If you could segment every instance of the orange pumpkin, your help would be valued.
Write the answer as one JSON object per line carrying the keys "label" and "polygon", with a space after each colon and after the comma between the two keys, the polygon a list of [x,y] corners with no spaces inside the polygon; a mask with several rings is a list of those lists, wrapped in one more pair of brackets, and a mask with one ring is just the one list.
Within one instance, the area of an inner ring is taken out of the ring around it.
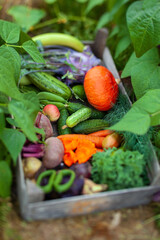
{"label": "orange pumpkin", "polygon": [[86,73],[84,80],[84,89],[89,103],[96,109],[101,111],[105,111],[111,109],[114,105],[117,99],[118,95],[118,85],[113,75],[106,67],[102,66],[96,66],[92,68]]}

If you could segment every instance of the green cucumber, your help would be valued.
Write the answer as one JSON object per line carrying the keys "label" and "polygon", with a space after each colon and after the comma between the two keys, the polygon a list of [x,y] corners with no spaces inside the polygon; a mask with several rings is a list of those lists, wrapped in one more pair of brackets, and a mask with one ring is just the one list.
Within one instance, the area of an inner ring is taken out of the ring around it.
{"label": "green cucumber", "polygon": [[86,95],[84,90],[84,86],[81,84],[77,85],[76,85],[72,87],[72,89],[73,93],[79,97],[80,99],[85,100],[86,100]]}
{"label": "green cucumber", "polygon": [[105,116],[106,112],[97,110],[97,109],[92,108],[85,105],[81,103],[69,102],[68,101],[67,105],[66,105],[69,112],[71,114],[82,108],[87,107],[91,109],[92,110],[91,114],[90,119],[101,119]]}
{"label": "green cucumber", "polygon": [[71,114],[82,108],[86,107],[84,104],[72,102],[68,102],[66,106],[67,106],[67,109],[70,114]]}
{"label": "green cucumber", "polygon": [[62,97],[56,94],[49,92],[39,92],[37,95],[40,101],[41,100],[46,100],[58,102],[66,103],[66,100]]}
{"label": "green cucumber", "polygon": [[66,121],[69,116],[69,114],[66,108],[64,108],[60,110],[60,116],[57,123],[58,130],[58,134],[60,135],[69,134],[71,133],[71,130],[68,126],[67,128]]}
{"label": "green cucumber", "polygon": [[58,110],[59,109],[65,108],[65,104],[64,104],[60,102],[55,102],[47,100],[40,100],[40,104],[45,106],[49,104],[53,104],[53,105],[57,106]]}
{"label": "green cucumber", "polygon": [[86,107],[87,108],[82,108],[78,110],[68,117],[66,121],[66,125],[71,128],[72,128],[78,124],[79,123],[89,118],[91,114],[92,110]]}
{"label": "green cucumber", "polygon": [[70,89],[67,85],[51,75],[47,73],[43,72],[36,72],[29,74],[31,82],[40,89],[49,92],[51,92],[60,96],[67,100],[71,97],[71,93],[72,94]]}
{"label": "green cucumber", "polygon": [[108,127],[109,126],[108,122],[102,119],[88,119],[90,120],[86,120],[82,122],[81,122],[74,127],[72,129],[74,133],[88,134],[96,131],[102,130]]}
{"label": "green cucumber", "polygon": [[92,119],[102,119],[106,114],[106,112],[97,110],[98,109],[90,108],[92,109],[92,113],[90,117]]}

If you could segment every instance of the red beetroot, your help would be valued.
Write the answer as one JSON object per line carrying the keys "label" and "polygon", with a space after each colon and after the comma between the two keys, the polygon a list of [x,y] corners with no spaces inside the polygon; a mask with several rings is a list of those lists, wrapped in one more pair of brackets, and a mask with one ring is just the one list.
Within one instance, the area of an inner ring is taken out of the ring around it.
{"label": "red beetroot", "polygon": [[51,137],[46,140],[45,141],[45,148],[44,155],[42,160],[44,167],[48,168],[49,169],[57,167],[62,161],[63,160],[64,152],[64,147],[62,142],[56,137]]}
{"label": "red beetroot", "polygon": [[35,123],[36,127],[41,128],[43,128],[45,133],[45,137],[46,139],[52,136],[53,136],[54,132],[53,134],[53,129],[50,121],[45,115],[40,112],[39,112],[36,118]]}
{"label": "red beetroot", "polygon": [[60,116],[60,112],[58,108],[56,108],[58,107],[52,104],[47,104],[49,105],[46,105],[43,109],[42,113],[48,117],[50,121],[54,122],[58,120]]}

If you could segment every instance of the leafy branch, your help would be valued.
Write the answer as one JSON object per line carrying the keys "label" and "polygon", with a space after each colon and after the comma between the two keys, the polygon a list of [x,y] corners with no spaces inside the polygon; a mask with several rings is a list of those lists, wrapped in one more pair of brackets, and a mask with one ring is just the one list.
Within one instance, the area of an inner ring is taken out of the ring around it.
{"label": "leafy branch", "polygon": [[[34,127],[34,121],[37,114],[40,109],[39,101],[35,93],[26,93],[24,94],[19,91],[18,84],[19,79],[21,70],[21,60],[24,54],[29,54],[34,61],[41,63],[45,63],[45,62],[38,50],[36,45],[29,36],[22,31],[19,26],[13,23],[2,20],[0,20],[0,60],[1,64],[0,73],[0,146],[3,146],[3,150],[4,154],[0,156],[0,197],[6,197],[10,195],[10,191],[12,180],[12,173],[10,168],[16,165],[17,158],[27,138],[31,141],[38,141],[37,135],[36,133],[40,131]],[[13,118],[11,122],[8,117],[9,115]],[[14,129],[12,128],[12,124],[17,128]],[[10,160],[6,157],[9,156]]]}

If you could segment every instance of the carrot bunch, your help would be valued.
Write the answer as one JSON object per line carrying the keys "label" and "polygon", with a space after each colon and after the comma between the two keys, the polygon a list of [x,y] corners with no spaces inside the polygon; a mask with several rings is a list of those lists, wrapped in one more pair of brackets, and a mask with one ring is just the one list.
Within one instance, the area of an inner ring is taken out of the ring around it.
{"label": "carrot bunch", "polygon": [[100,148],[102,148],[102,142],[104,139],[104,137],[94,136],[87,135],[83,134],[67,134],[63,135],[59,135],[58,138],[61,140],[65,138],[67,138],[71,140],[77,139],[77,138],[79,139],[86,140],[90,141],[95,144],[95,147]]}

